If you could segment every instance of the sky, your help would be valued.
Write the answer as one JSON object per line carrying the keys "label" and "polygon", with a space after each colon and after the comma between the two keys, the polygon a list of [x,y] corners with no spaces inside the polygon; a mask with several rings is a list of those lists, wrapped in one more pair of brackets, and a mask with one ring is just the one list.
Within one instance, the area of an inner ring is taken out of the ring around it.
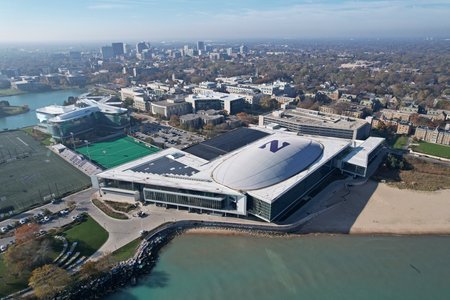
{"label": "sky", "polygon": [[145,40],[149,41],[198,40],[253,39],[370,38],[424,37],[431,36],[450,38],[450,0],[316,0],[161,0],[0,0],[0,43],[14,42],[127,41]]}

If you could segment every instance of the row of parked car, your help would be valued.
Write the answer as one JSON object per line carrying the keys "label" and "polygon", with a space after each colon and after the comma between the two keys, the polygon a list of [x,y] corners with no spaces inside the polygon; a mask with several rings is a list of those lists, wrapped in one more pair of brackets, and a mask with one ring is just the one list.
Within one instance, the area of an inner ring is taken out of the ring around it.
{"label": "row of parked car", "polygon": [[[37,213],[31,217],[25,217],[11,224],[7,224],[7,225],[0,228],[0,233],[6,233],[12,229],[22,225],[27,224],[32,222],[40,224],[44,224],[52,220],[53,219],[67,215],[70,213],[70,209],[64,209],[57,212],[53,213],[49,211],[42,211]],[[81,217],[78,215],[74,215],[76,216],[72,216],[72,220],[76,220]]]}

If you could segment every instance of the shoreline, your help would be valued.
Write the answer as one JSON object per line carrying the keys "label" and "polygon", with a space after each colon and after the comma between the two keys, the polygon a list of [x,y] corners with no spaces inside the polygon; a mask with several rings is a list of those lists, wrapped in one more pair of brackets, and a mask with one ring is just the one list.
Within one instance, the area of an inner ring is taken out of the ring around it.
{"label": "shoreline", "polygon": [[450,232],[446,231],[438,232],[434,231],[426,232],[386,232],[337,232],[310,232],[288,233],[269,233],[253,232],[244,230],[242,231],[234,229],[218,228],[208,228],[196,228],[186,229],[183,234],[187,235],[224,236],[251,236],[263,238],[296,238],[316,236],[365,236],[369,237],[374,236],[385,236],[400,237],[441,236],[450,237]]}

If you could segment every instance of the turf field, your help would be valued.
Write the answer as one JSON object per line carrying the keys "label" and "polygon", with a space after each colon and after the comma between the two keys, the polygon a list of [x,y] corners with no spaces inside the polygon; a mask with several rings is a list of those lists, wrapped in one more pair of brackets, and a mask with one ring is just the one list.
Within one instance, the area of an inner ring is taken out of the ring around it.
{"label": "turf field", "polygon": [[64,160],[43,146],[37,141],[23,131],[17,131],[10,131],[0,132],[0,218],[10,211],[17,212],[23,210],[33,205],[48,201],[53,197],[59,197],[64,194],[80,190],[86,188],[90,185],[90,178],[72,166]]}
{"label": "turf field", "polygon": [[159,151],[159,149],[137,141],[133,138],[127,136],[116,140],[94,143],[90,145],[78,148],[77,151],[98,164],[99,165],[107,169],[117,166]]}

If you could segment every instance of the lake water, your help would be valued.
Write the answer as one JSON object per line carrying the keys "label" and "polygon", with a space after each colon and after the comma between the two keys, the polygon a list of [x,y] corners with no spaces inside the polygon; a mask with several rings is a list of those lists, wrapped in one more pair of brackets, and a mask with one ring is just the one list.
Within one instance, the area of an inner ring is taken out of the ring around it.
{"label": "lake water", "polygon": [[159,261],[148,278],[141,279],[138,286],[128,288],[110,296],[108,300],[127,299],[189,299],[245,300],[259,299],[378,299],[450,299],[450,237],[424,236],[412,237],[326,236],[309,236],[290,238],[265,238],[240,236],[184,235],[175,239],[162,251]]}
{"label": "lake water", "polygon": [[38,108],[53,104],[57,104],[62,105],[65,100],[70,96],[78,96],[86,92],[85,90],[75,89],[69,89],[65,90],[61,90],[38,93],[34,93],[5,97],[0,97],[0,100],[7,100],[12,105],[19,106],[27,104],[31,110],[26,113],[18,115],[5,117],[0,117],[0,131],[6,128],[11,129],[15,129],[34,125],[38,123],[35,111]]}

